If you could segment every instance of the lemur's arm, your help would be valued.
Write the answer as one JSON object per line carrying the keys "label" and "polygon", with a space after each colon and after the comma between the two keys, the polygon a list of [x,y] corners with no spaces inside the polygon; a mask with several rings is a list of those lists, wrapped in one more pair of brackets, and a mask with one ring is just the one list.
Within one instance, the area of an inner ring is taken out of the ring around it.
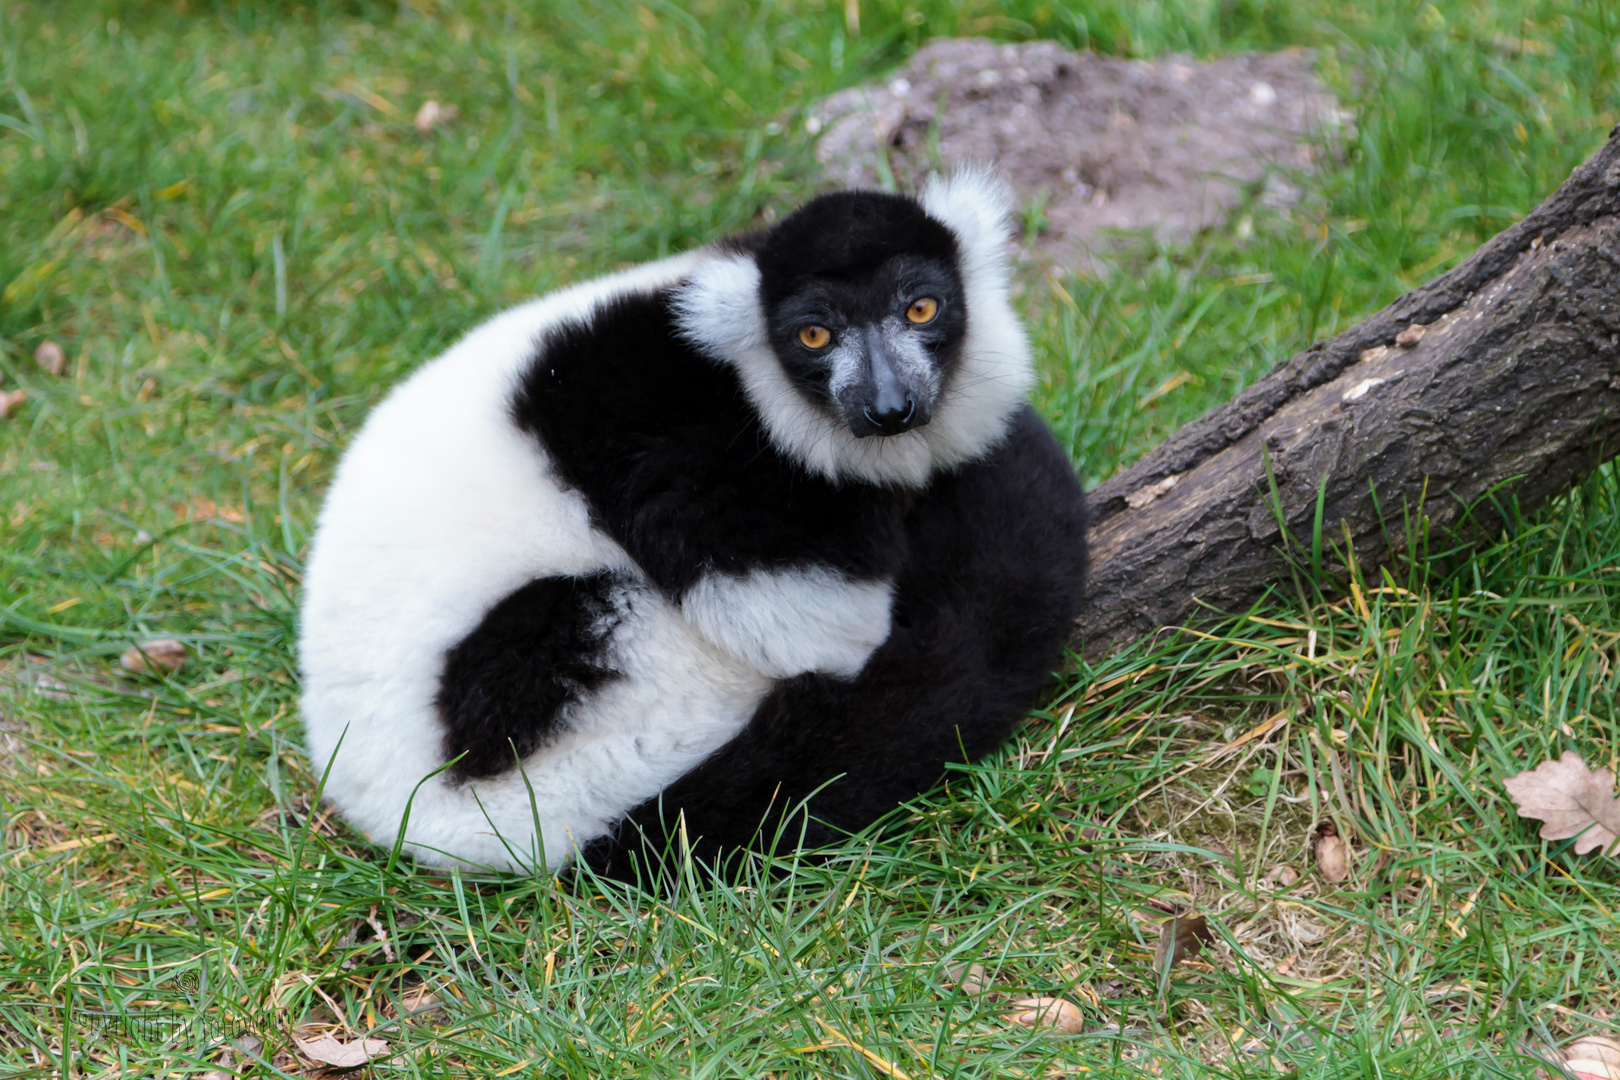
{"label": "lemur's arm", "polygon": [[707,639],[774,679],[816,671],[849,679],[859,673],[870,655],[889,634],[893,581],[857,581],[821,565],[804,569],[772,570],[757,568],[740,575],[717,572],[704,573],[681,597],[681,612]]}
{"label": "lemur's arm", "polygon": [[609,529],[659,588],[678,604],[685,618],[709,641],[774,679],[815,671],[849,679],[861,670],[871,653],[889,635],[893,580],[905,553],[901,507],[890,493],[835,487],[803,477],[771,477],[758,474],[779,471],[781,463],[756,457],[749,461],[685,458],[677,471],[671,462],[644,462],[631,478],[647,497],[625,501],[624,516]]}

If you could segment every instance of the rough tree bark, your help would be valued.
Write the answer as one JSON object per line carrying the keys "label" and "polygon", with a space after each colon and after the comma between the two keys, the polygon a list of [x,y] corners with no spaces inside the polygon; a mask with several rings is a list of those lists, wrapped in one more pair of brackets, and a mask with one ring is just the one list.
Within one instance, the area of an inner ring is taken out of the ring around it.
{"label": "rough tree bark", "polygon": [[1186,427],[1093,492],[1093,566],[1088,605],[1079,622],[1080,646],[1094,656],[1166,626],[1181,624],[1199,607],[1242,611],[1289,573],[1278,516],[1309,551],[1320,492],[1324,546],[1349,536],[1362,568],[1377,566],[1405,544],[1408,525],[1426,516],[1432,537],[1488,535],[1501,527],[1498,503],[1534,510],[1620,451],[1620,130],[1617,126],[1605,146],[1523,221],[1503,232],[1454,269],[1330,340],[1313,344],[1226,404]]}

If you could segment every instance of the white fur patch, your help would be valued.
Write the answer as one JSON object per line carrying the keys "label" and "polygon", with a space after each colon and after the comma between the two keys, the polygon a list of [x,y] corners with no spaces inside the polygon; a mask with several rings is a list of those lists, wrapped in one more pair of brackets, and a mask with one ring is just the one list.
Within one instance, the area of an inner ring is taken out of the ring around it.
{"label": "white fur patch", "polygon": [[1010,303],[1007,247],[1011,239],[1012,191],[988,169],[960,170],[948,178],[933,177],[919,197],[928,214],[950,227],[957,237],[968,310],[968,325],[961,366],[945,389],[931,422],[923,431],[938,442],[942,464],[953,465],[982,456],[1004,437],[1011,417],[1028,396],[1034,381],[1031,351],[1022,324]]}
{"label": "white fur patch", "polygon": [[853,582],[827,567],[779,572],[753,570],[744,575],[708,574],[682,597],[681,612],[706,638],[758,671],[774,678],[785,678],[808,672],[819,672],[852,679],[889,632],[893,587],[890,582]]}
{"label": "white fur patch", "polygon": [[923,487],[935,469],[950,468],[984,455],[1004,437],[1009,420],[1034,383],[1030,351],[1023,329],[1009,302],[1006,248],[1010,235],[1011,193],[987,170],[968,170],[930,181],[919,199],[929,215],[949,227],[958,239],[969,321],[960,366],[939,397],[929,425],[896,436],[859,438],[837,417],[795,390],[770,346],[759,291],[759,273],[747,255],[721,255],[699,263],[676,299],[683,334],[715,359],[733,366],[775,445],[814,473],[835,481],[846,478],[911,487]]}

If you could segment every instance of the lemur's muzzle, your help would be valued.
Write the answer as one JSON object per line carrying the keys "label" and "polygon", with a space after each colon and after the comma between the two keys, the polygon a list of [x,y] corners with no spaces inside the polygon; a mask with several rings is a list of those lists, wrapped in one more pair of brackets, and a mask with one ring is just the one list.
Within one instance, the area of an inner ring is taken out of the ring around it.
{"label": "lemur's muzzle", "polygon": [[859,437],[895,435],[926,425],[931,417],[931,396],[926,386],[912,384],[907,380],[888,343],[876,328],[866,330],[863,342],[865,377],[842,395],[851,432]]}

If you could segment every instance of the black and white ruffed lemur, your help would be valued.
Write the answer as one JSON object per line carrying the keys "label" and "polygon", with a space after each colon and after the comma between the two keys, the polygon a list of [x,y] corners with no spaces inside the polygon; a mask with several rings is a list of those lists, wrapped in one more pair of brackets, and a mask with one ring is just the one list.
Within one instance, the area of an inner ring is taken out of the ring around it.
{"label": "black and white ruffed lemur", "polygon": [[[1028,342],[1008,299],[1009,194],[985,173],[933,180],[917,198],[858,190],[820,196],[770,228],[553,293],[491,319],[396,388],[375,410],[344,456],[322,512],[307,571],[300,649],[307,745],[328,797],[368,837],[431,864],[553,871],[576,859],[616,875],[663,851],[673,823],[699,857],[769,842],[821,844],[866,825],[940,781],[946,764],[992,751],[1032,705],[1057,662],[1079,608],[1085,565],[1083,496],[1069,461],[1025,399],[1033,380]],[[778,835],[770,822],[804,803],[809,815]]]}

